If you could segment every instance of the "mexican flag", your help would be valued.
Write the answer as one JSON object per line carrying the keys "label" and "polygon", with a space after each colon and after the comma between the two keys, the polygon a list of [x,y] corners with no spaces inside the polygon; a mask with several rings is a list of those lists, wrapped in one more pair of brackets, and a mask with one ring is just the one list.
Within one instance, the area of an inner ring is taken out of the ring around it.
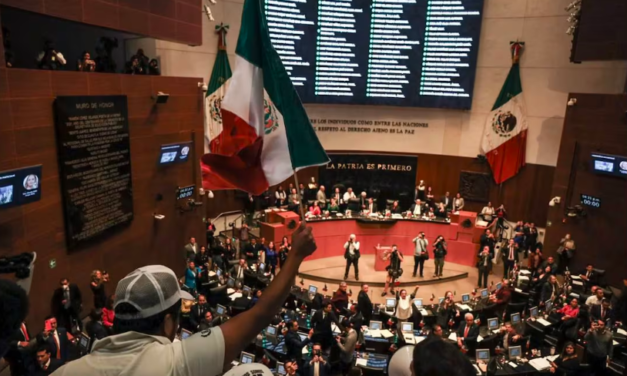
{"label": "mexican flag", "polygon": [[327,164],[329,160],[312,127],[304,108],[277,53],[271,44],[267,24],[263,10],[262,0],[246,0],[241,21],[241,29],[236,49],[236,67],[221,105],[222,130],[219,136],[220,144],[219,151],[203,155],[203,188],[208,189],[240,189],[256,195],[260,194],[270,186],[281,183],[300,169]]}
{"label": "mexican flag", "polygon": [[491,167],[495,183],[500,184],[516,175],[525,164],[527,132],[527,125],[524,101],[520,77],[519,60],[520,50],[524,44],[520,42],[512,42],[511,46],[513,63],[505,82],[487,119],[482,140],[482,149]]}

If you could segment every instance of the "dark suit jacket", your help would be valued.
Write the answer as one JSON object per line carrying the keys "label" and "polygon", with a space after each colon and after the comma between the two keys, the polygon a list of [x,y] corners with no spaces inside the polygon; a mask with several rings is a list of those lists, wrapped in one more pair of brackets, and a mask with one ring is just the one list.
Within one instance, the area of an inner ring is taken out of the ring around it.
{"label": "dark suit jacket", "polygon": [[484,266],[485,262],[484,257],[481,253],[478,256],[478,260],[476,265],[479,270],[484,271],[488,271],[492,270],[492,261],[493,255],[494,254],[490,253],[486,256],[487,260],[487,264],[488,265]]}
{"label": "dark suit jacket", "polygon": [[496,304],[501,305],[509,303],[511,299],[512,292],[511,288],[507,287],[502,287],[502,288],[498,290],[495,294],[496,300]]}
{"label": "dark suit jacket", "polygon": [[99,321],[90,321],[85,325],[85,331],[90,338],[90,346],[89,351],[93,346],[95,341],[102,339],[108,336],[108,333],[103,324]]}
{"label": "dark suit jacket", "polygon": [[605,316],[601,317],[601,305],[599,304],[600,305],[595,305],[590,308],[590,317],[591,319],[596,321],[600,320],[604,321],[608,320],[608,319],[613,321],[613,312],[611,308],[606,310],[605,309],[604,315]]}
{"label": "dark suit jacket", "polygon": [[198,304],[197,304],[191,307],[190,318],[190,324],[193,328],[194,330],[198,330],[198,327],[203,319],[204,319],[204,315],[211,309],[207,303],[204,307]]}
{"label": "dark suit jacket", "polygon": [[[68,352],[69,342],[67,332],[64,328],[57,328],[58,338],[59,336],[60,351],[61,361],[66,362],[68,357]],[[38,343],[47,343],[50,347],[51,354],[53,358],[56,358],[57,351],[57,347],[54,336],[52,334],[46,338],[43,337],[43,334],[40,333],[37,337]]]}
{"label": "dark suit jacket", "polygon": [[[247,243],[244,248],[242,253],[240,257],[245,257],[247,261],[251,262],[252,261],[253,262],[257,260],[257,253],[254,246],[250,243]],[[252,253],[252,256],[249,256],[248,253]]]}
{"label": "dark suit jacket", "polygon": [[[551,284],[547,281],[542,287],[540,298],[540,301],[543,302],[550,299],[551,297],[552,292],[552,288]],[[555,289],[555,296],[556,298],[559,294],[558,286],[556,284]]]}
{"label": "dark suit jacket", "polygon": [[[480,332],[479,326],[473,323],[468,332],[468,334],[465,338],[464,343],[471,346],[475,344],[476,344],[478,336],[479,336]],[[462,322],[457,331],[457,337],[462,339],[466,328],[466,321]]]}
{"label": "dark suit jacket", "polygon": [[[428,206],[424,204],[422,204],[421,207],[421,216],[427,214],[429,210]],[[416,205],[415,203],[411,205],[410,210],[411,214],[413,215]]]}
{"label": "dark suit jacket", "polygon": [[543,271],[548,266],[552,267],[551,268],[551,274],[554,274],[554,276],[557,272],[558,266],[557,262],[554,261],[553,264],[549,264],[547,260],[542,263],[542,267]]}
{"label": "dark suit jacket", "polygon": [[364,325],[364,317],[362,313],[358,311],[356,313],[349,318],[349,322],[352,323],[354,329],[359,332],[360,328]]}
{"label": "dark suit jacket", "polygon": [[251,304],[251,300],[246,297],[242,296],[235,299],[231,305],[233,307],[240,310],[245,310],[249,308]]}
{"label": "dark suit jacket", "polygon": [[453,201],[453,197],[452,199],[449,195],[448,199],[448,203],[446,203],[446,197],[444,196],[443,195],[439,201],[445,204],[445,208],[450,211],[451,209],[452,211]]}
{"label": "dark suit jacket", "polygon": [[[597,272],[593,270],[593,271],[590,272],[590,276],[588,277],[588,281],[583,281],[585,286],[588,288],[598,284],[598,276]],[[586,276],[587,270],[584,270],[578,274]]]}
{"label": "dark suit jacket", "polygon": [[391,207],[390,210],[391,214],[401,214],[403,211],[400,206],[395,207],[397,208]]}
{"label": "dark suit jacket", "polygon": [[[76,312],[80,312],[82,303],[82,297],[81,292],[77,285],[73,283],[69,283],[70,305],[72,310]],[[63,289],[60,287],[54,291],[52,301],[52,309],[54,314],[57,315],[61,313],[64,307],[62,303],[64,299],[64,294]]]}
{"label": "dark suit jacket", "polygon": [[357,301],[359,311],[363,316],[366,323],[370,323],[369,322],[372,316],[373,309],[373,305],[367,293],[360,291],[358,295],[358,303]]}
{"label": "dark suit jacket", "polygon": [[323,310],[317,310],[311,319],[311,326],[316,334],[319,334],[332,336],[332,329],[331,325],[333,321],[341,330],[342,327],[336,315],[332,312],[328,313],[323,320]]}
{"label": "dark suit jacket", "polygon": [[45,370],[43,370],[37,363],[35,371],[30,375],[32,376],[45,376],[50,375],[62,366],[65,364],[60,360],[51,357],[49,367]]}
{"label": "dark suit jacket", "polygon": [[312,341],[308,338],[301,342],[298,332],[294,332],[289,329],[285,336],[285,346],[287,354],[286,359],[293,359],[298,360],[302,358],[302,348]]}
{"label": "dark suit jacket", "polygon": [[[328,359],[325,359],[326,361],[323,366],[322,362],[319,367],[319,376],[326,376],[331,374],[331,367],[328,361]],[[305,376],[314,376],[315,369],[313,365],[310,365],[310,361],[309,360],[304,364],[302,375]]]}
{"label": "dark suit jacket", "polygon": [[[15,331],[6,339],[8,343],[9,348],[4,358],[9,363],[11,375],[21,375],[26,374],[28,369],[34,366],[34,358],[31,349],[18,346],[18,342],[25,342],[26,340],[21,330],[19,329]],[[29,335],[29,339],[33,339],[30,335],[27,327],[27,334]]]}
{"label": "dark suit jacket", "polygon": [[[508,261],[509,259],[510,248],[508,243],[508,245],[503,248],[502,247],[501,256],[503,261]],[[519,261],[518,250],[518,249],[514,244],[513,249],[514,247],[513,253],[514,257],[514,261]]]}

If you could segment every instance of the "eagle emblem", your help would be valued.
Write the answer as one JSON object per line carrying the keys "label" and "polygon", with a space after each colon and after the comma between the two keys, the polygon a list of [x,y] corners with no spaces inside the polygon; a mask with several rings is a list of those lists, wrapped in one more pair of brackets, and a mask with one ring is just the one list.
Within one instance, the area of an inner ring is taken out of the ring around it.
{"label": "eagle emblem", "polygon": [[210,103],[210,116],[212,120],[213,121],[217,123],[222,124],[221,105],[222,99],[223,101],[223,96],[216,95]]}
{"label": "eagle emblem", "polygon": [[494,116],[492,122],[492,126],[493,130],[498,136],[503,137],[508,137],[511,132],[515,129],[517,124],[517,120],[516,116],[509,111],[504,112],[498,111]]}
{"label": "eagle emblem", "polygon": [[264,122],[265,126],[264,130],[265,136],[270,134],[280,126],[277,120],[276,109],[272,103],[264,99]]}

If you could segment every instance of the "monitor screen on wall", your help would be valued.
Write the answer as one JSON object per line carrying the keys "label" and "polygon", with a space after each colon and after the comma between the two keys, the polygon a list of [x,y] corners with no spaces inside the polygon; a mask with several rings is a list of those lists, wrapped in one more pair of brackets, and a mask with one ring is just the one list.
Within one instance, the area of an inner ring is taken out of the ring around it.
{"label": "monitor screen on wall", "polygon": [[602,174],[610,175],[620,177],[627,178],[627,157],[623,156],[619,156],[599,153],[591,153],[591,161],[592,169],[595,173]]}
{"label": "monitor screen on wall", "polygon": [[385,1],[365,0],[339,1],[309,1],[265,0],[265,10],[271,41],[279,55],[302,101],[306,103],[383,105],[469,109],[471,106],[482,18],[483,0],[431,1]]}
{"label": "monitor screen on wall", "polygon": [[186,162],[189,158],[191,149],[191,145],[190,141],[185,143],[181,143],[164,145],[161,146],[159,157],[159,165],[167,165],[175,163],[181,163]]}
{"label": "monitor screen on wall", "polygon": [[0,172],[0,210],[5,208],[17,206],[26,204],[40,200],[41,196],[41,188],[42,166],[38,165],[13,170]]}

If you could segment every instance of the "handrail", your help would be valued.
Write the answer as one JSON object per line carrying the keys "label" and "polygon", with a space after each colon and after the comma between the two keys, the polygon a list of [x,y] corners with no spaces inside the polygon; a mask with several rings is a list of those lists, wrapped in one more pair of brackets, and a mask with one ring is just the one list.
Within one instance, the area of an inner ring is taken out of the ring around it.
{"label": "handrail", "polygon": [[216,218],[212,219],[212,223],[216,221],[220,218],[225,215],[237,214],[239,213],[243,214],[245,213],[241,210],[235,210],[233,211],[223,212],[219,214]]}

